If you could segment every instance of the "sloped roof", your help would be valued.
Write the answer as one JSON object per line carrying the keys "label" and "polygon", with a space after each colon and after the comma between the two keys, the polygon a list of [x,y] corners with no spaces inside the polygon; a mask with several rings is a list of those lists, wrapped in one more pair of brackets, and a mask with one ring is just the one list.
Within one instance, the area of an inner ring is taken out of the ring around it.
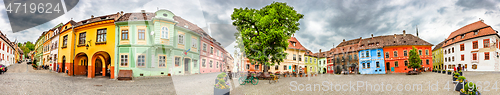
{"label": "sloped roof", "polygon": [[117,13],[118,14],[112,14],[103,16],[95,17],[80,21],[75,24],[77,25],[74,25],[75,27],[83,25],[90,23],[91,23],[103,20],[110,19],[118,20],[120,18],[121,14]]}
{"label": "sloped roof", "polygon": [[[478,37],[489,35],[496,35],[498,36],[497,32],[494,30],[488,25],[481,21],[478,21],[471,24],[465,26],[451,33],[449,37],[445,40],[445,42],[442,47],[445,47],[452,44],[466,40],[471,39]],[[476,32],[474,31],[478,31],[478,34],[474,35],[475,34],[471,32]],[[464,34],[464,38],[460,37]]]}
{"label": "sloped roof", "polygon": [[[302,50],[309,50],[307,49],[301,45],[301,43],[294,37],[290,37],[292,38],[288,39],[289,43],[288,48]],[[294,47],[293,45],[293,41],[294,42],[296,43]]]}
{"label": "sloped roof", "polygon": [[441,42],[435,46],[432,50],[433,51],[434,51],[442,47],[445,41],[443,41]]}
{"label": "sloped roof", "polygon": [[434,45],[430,43],[411,34],[396,34],[394,35],[390,35],[378,36],[362,39],[355,39],[347,41],[345,41],[340,44],[336,48],[332,48],[331,50],[335,50],[333,54],[338,54],[346,52],[352,52],[360,50],[376,48],[382,48],[385,46],[389,46],[408,45],[427,45],[431,46]]}

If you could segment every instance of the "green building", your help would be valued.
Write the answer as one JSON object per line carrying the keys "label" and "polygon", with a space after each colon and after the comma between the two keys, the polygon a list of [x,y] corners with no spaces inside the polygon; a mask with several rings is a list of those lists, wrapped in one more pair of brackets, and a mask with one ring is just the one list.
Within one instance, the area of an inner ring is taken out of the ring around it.
{"label": "green building", "polygon": [[[199,32],[202,29],[195,25],[175,15],[171,11],[165,10],[159,10],[154,13],[150,13],[143,11],[139,13],[125,13],[116,23],[116,45],[115,49],[117,58],[116,59],[117,65],[114,66],[120,70],[133,70],[133,77],[144,76],[155,76],[171,74],[172,75],[177,75],[196,74],[200,72],[198,61],[200,56],[199,52],[200,40],[200,36]],[[131,64],[129,65],[122,65],[124,64]]]}
{"label": "green building", "polygon": [[306,62],[304,62],[306,66],[305,66],[307,70],[306,73],[310,73],[315,72],[317,73],[317,67],[318,69],[317,60],[317,54],[313,54],[311,51],[307,50],[305,55],[304,56],[305,60],[304,61]]}

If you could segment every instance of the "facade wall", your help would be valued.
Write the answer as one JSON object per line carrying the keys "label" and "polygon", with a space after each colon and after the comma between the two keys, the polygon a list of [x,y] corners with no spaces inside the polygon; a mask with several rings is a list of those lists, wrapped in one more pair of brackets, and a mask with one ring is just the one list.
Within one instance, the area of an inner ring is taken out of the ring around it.
{"label": "facade wall", "polygon": [[308,67],[306,71],[306,73],[315,72],[317,73],[318,65],[318,59],[316,57],[312,56],[305,56],[305,60],[304,60],[307,67]]}
{"label": "facade wall", "polygon": [[[67,74],[71,76],[75,75],[74,72],[74,63],[73,59],[74,59],[73,55],[74,53],[73,48],[74,50],[75,42],[74,44],[75,38],[73,33],[72,25],[68,23],[69,24],[64,25],[59,35],[58,39],[60,42],[58,43],[57,56],[57,62],[56,67],[57,65],[56,71],[58,72],[62,72],[66,70],[68,70]],[[66,43],[63,42],[66,41]],[[71,28],[68,28],[69,27]]]}
{"label": "facade wall", "polygon": [[[385,69],[389,71],[387,72],[396,73],[406,73],[411,70],[405,65],[405,61],[407,61],[409,65],[408,59],[409,55],[408,53],[409,53],[413,46],[403,45],[399,46],[391,46],[385,47],[383,48],[384,54],[384,59],[386,66],[388,66],[390,67]],[[414,47],[418,50],[422,50],[422,55],[420,55],[420,57],[422,61],[421,65],[423,66],[421,67],[432,67],[432,58],[431,47],[433,46],[416,46]],[[407,55],[408,56],[404,56],[404,51],[406,51]],[[394,56],[394,55],[396,51],[397,56]],[[428,55],[424,52],[428,51]],[[429,61],[427,65],[427,60]]]}
{"label": "facade wall", "polygon": [[443,68],[444,57],[443,56],[443,52],[442,48],[438,48],[440,49],[437,49],[433,51],[432,50],[433,56],[433,68],[435,68],[439,70],[442,70]]}
{"label": "facade wall", "polygon": [[212,42],[207,39],[209,38],[203,38],[203,40],[201,40],[201,53],[200,55],[201,59],[200,64],[202,65],[200,68],[200,73],[207,73],[220,72],[221,70],[221,68],[216,64],[219,63],[219,66],[222,61],[222,54],[221,54],[223,50],[218,46]]}
{"label": "facade wall", "polygon": [[360,74],[386,74],[386,68],[384,60],[383,49],[381,48],[377,48],[379,49],[372,49],[360,50],[358,54],[359,58],[359,64],[358,66]]}
{"label": "facade wall", "polygon": [[325,57],[321,58],[319,58],[318,61],[318,69],[316,71],[317,73],[321,73],[322,74],[327,72],[326,68],[327,70],[327,58]]}
{"label": "facade wall", "polygon": [[[445,60],[444,63],[444,69],[449,70],[453,70],[455,66],[456,67],[460,66],[464,66],[466,67],[466,71],[499,71],[500,69],[499,59],[497,54],[500,50],[494,44],[499,41],[499,37],[495,35],[491,35],[487,36],[479,37],[471,39],[470,39],[447,46],[442,48],[444,52],[443,51],[443,56]],[[478,44],[478,48],[476,49],[473,48],[473,42],[475,42],[476,40]],[[487,48],[484,47],[485,43],[484,42],[485,40],[489,40],[488,42],[489,44]],[[460,45],[462,45],[463,43],[464,47],[465,47],[463,51],[460,50]],[[473,58],[474,53],[475,54],[477,59],[475,61]],[[489,58],[486,58],[485,54],[489,54]],[[462,60],[462,55],[464,56],[464,60]],[[473,67],[477,67],[478,68],[473,68]]]}
{"label": "facade wall", "polygon": [[0,46],[1,47],[0,50],[0,64],[3,64],[7,66],[14,64],[15,64],[15,56],[13,52],[13,47],[10,45],[8,44],[11,42],[2,39],[0,42],[1,43]]}

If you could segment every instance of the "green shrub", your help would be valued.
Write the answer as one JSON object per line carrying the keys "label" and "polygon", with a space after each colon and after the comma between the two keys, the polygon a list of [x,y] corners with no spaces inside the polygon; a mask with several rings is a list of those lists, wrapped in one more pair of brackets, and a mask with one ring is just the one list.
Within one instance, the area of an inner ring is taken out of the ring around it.
{"label": "green shrub", "polygon": [[456,77],[460,76],[460,74],[458,73],[454,73],[455,78]]}

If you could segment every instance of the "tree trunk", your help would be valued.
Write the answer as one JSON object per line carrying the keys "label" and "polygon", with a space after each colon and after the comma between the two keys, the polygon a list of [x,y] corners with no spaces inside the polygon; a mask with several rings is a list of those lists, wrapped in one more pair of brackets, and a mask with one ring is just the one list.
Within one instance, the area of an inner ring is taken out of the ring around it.
{"label": "tree trunk", "polygon": [[262,67],[263,65],[263,71],[261,72],[267,72],[268,70],[268,69],[267,65],[263,64]]}

